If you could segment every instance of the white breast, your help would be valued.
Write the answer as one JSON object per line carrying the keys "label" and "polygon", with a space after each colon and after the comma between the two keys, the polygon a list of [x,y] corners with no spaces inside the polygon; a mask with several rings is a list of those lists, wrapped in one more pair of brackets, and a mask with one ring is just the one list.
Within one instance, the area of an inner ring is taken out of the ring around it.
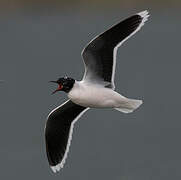
{"label": "white breast", "polygon": [[111,89],[103,87],[104,86],[87,83],[82,82],[84,81],[77,82],[77,80],[72,89],[68,94],[68,97],[75,103],[86,107],[103,108],[118,107],[116,106],[120,105],[120,98],[125,98]]}

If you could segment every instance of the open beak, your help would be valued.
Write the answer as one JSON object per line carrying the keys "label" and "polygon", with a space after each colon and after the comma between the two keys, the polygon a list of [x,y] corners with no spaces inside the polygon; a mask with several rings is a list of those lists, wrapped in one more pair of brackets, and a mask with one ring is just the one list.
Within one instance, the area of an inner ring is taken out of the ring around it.
{"label": "open beak", "polygon": [[57,83],[57,81],[49,81],[53,83],[59,84],[57,85],[59,86],[58,87],[54,92],[51,93],[54,94],[57,92],[62,90],[63,86],[64,85],[60,84]]}

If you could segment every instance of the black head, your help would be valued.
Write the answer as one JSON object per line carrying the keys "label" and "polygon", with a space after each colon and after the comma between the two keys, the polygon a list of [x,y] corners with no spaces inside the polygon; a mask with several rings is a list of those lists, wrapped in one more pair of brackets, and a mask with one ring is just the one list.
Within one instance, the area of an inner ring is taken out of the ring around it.
{"label": "black head", "polygon": [[60,78],[56,81],[49,81],[51,82],[59,84],[58,85],[58,87],[52,94],[56,93],[58,91],[63,91],[67,93],[71,90],[75,82],[76,81],[72,78],[65,76],[61,78]]}

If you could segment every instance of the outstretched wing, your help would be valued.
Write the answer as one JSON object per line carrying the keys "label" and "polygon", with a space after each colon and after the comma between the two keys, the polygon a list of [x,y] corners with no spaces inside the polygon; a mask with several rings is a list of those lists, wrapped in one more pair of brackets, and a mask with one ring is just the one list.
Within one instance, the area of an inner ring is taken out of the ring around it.
{"label": "outstretched wing", "polygon": [[84,107],[78,105],[73,103],[72,101],[68,100],[63,104],[58,107],[49,114],[45,129],[46,150],[49,163],[53,171],[56,172],[60,170],[63,166],[65,162],[71,141],[72,137],[73,129],[74,124],[88,108]]}
{"label": "outstretched wing", "polygon": [[89,43],[84,49],[82,53],[83,61],[84,59],[85,71],[83,79],[83,80],[93,82],[101,82],[101,81],[109,87],[114,89],[114,78],[116,62],[116,58],[117,48],[124,42],[138,31],[140,30],[140,29],[144,24],[147,20],[149,16],[148,11],[143,11],[126,19],[123,21],[115,25],[108,30],[98,36]]}

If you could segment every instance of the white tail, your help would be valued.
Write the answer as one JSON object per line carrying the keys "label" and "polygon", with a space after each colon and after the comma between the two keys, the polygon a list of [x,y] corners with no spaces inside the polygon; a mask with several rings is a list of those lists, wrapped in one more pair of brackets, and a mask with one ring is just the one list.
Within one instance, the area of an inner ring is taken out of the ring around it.
{"label": "white tail", "polygon": [[128,99],[127,100],[124,106],[123,105],[118,108],[115,108],[115,109],[124,113],[131,113],[132,112],[140,106],[143,102],[142,100]]}

